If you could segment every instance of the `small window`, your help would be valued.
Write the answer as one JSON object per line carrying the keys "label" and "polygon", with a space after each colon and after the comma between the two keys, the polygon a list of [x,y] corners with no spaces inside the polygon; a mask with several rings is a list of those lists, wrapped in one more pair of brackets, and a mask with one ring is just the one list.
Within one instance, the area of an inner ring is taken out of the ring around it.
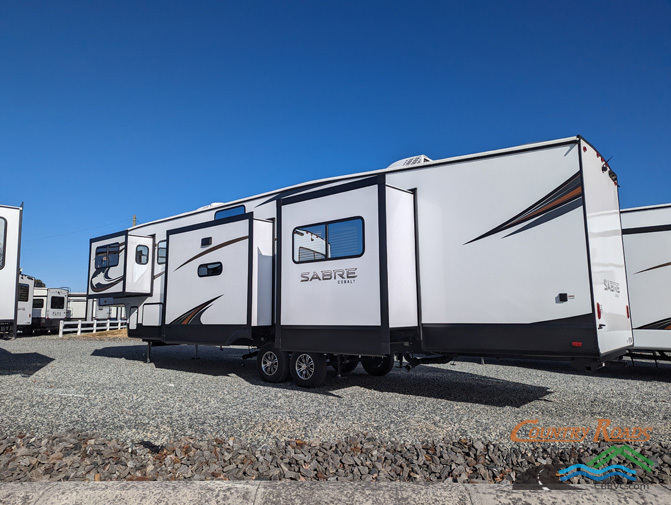
{"label": "small window", "polygon": [[19,284],[19,294],[18,301],[21,302],[28,302],[29,300],[29,295],[30,293],[28,284]]}
{"label": "small window", "polygon": [[5,262],[5,254],[6,232],[6,221],[4,218],[0,218],[0,269],[4,268]]}
{"label": "small window", "polygon": [[360,216],[349,219],[313,225],[297,227],[293,232],[293,256],[294,262],[301,263],[306,262],[357,257],[363,255],[364,248],[363,233],[363,220]]}
{"label": "small window", "polygon": [[53,309],[64,309],[65,305],[65,297],[57,296],[55,296],[51,298],[50,308]]}
{"label": "small window", "polygon": [[42,298],[34,298],[33,301],[33,308],[40,309],[44,308],[44,299]]}
{"label": "small window", "polygon": [[95,269],[106,268],[116,266],[119,264],[119,243],[115,243],[106,245],[96,248],[95,263]]}
{"label": "small window", "polygon": [[223,270],[223,266],[221,262],[215,262],[217,263],[212,263],[199,265],[198,270],[198,276],[200,277],[217,276],[221,274]]}
{"label": "small window", "polygon": [[135,262],[141,265],[145,265],[148,263],[149,255],[149,248],[145,245],[139,245],[136,247]]}
{"label": "small window", "polygon": [[167,261],[167,242],[165,240],[158,242],[157,255],[157,264],[165,264]]}
{"label": "small window", "polygon": [[245,213],[245,209],[244,205],[216,211],[214,219],[216,220],[230,217],[243,214]]}

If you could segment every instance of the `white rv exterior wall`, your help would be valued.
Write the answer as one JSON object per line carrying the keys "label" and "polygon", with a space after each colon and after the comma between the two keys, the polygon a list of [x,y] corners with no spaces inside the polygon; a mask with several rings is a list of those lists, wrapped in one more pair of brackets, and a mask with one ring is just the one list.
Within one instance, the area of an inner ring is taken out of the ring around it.
{"label": "white rv exterior wall", "polygon": [[69,293],[67,301],[67,318],[72,320],[73,319],[86,319],[86,308],[87,306],[86,293]]}
{"label": "white rv exterior wall", "polygon": [[[281,324],[289,326],[336,326],[340,325],[381,326],[379,254],[378,190],[377,185],[282,206],[282,235]],[[364,253],[362,257],[300,263],[293,262],[292,234],[295,227],[351,218],[359,216],[364,219]],[[311,277],[314,271],[320,275],[323,270],[357,268],[355,283],[339,284],[336,279],[301,282],[301,274],[307,272]]]}
{"label": "white rv exterior wall", "polygon": [[[629,301],[621,229],[617,184],[612,181],[608,173],[602,170],[605,161],[587,142],[581,141],[579,145],[582,158],[583,174],[585,190],[585,205],[591,261],[591,275],[595,304],[600,303],[602,316],[597,322],[597,333],[599,348],[604,353],[629,346],[633,343],[631,321],[627,314]],[[596,315],[596,305],[593,311]]]}
{"label": "white rv exterior wall", "polygon": [[[123,286],[125,259],[127,252],[124,233],[120,233],[119,235],[96,241],[90,244],[89,272],[88,295],[95,295],[114,296],[123,293]],[[96,248],[113,243],[119,243],[119,253],[118,264],[98,271],[95,266]]]}
{"label": "white rv exterior wall", "polygon": [[273,223],[266,221],[254,220],[253,224],[254,230],[252,283],[252,326],[268,326],[272,324],[273,276],[274,250],[274,230]]}
{"label": "white rv exterior wall", "polygon": [[[154,246],[152,237],[133,236],[129,234],[127,238],[127,246],[128,252],[126,272],[125,277],[126,283],[125,288],[126,292],[141,294],[150,294],[152,286],[152,263]],[[148,262],[144,265],[137,262],[136,253],[137,246],[146,246],[148,249]]]}
{"label": "white rv exterior wall", "polygon": [[0,205],[0,244],[3,258],[0,264],[0,321],[6,321],[15,324],[16,320],[17,296],[17,284],[19,273],[20,235],[22,209]]}
{"label": "white rv exterior wall", "polygon": [[[509,220],[562,184],[579,170],[577,146],[550,146],[542,149],[489,158],[470,160],[442,166],[438,163],[425,168],[388,174],[387,184],[403,188],[417,188],[417,204],[421,286],[422,318],[424,323],[434,324],[457,323],[531,323],[573,317],[592,312],[583,216],[581,209],[576,209],[543,225],[512,235],[520,226],[474,241],[479,236]],[[554,303],[560,291],[576,296],[567,303]]]}
{"label": "white rv exterior wall", "polygon": [[395,188],[386,187],[387,251],[387,261],[389,308],[389,323],[391,328],[415,327],[418,323],[417,300],[417,278],[415,256],[415,242],[414,199],[412,194]]}
{"label": "white rv exterior wall", "polygon": [[[671,323],[658,324],[659,328],[641,328],[644,326],[671,319],[671,230],[661,230],[640,233],[624,234],[625,255],[631,311],[632,324],[634,328],[634,349],[648,350],[671,351]],[[623,230],[671,225],[671,205],[622,210],[621,217]]]}
{"label": "white rv exterior wall", "polygon": [[20,295],[17,306],[17,326],[21,327],[24,326],[30,326],[32,322],[32,308],[34,292],[34,278],[21,274],[19,277],[19,296],[21,289],[21,285],[27,286],[28,299],[22,302]]}

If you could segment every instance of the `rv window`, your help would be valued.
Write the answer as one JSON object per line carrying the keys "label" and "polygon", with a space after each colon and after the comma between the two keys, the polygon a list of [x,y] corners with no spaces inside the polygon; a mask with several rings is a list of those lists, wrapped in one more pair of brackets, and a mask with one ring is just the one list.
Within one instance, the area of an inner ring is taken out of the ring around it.
{"label": "rv window", "polygon": [[223,266],[221,262],[215,262],[217,263],[212,263],[199,265],[198,270],[198,276],[201,277],[216,276],[221,274],[223,270]]}
{"label": "rv window", "polygon": [[165,264],[167,260],[167,244],[165,240],[158,242],[157,257],[157,264]]}
{"label": "rv window", "polygon": [[6,221],[4,218],[0,218],[0,269],[4,268],[5,260],[5,253],[6,231]]}
{"label": "rv window", "polygon": [[64,309],[65,305],[65,297],[57,296],[55,296],[51,298],[51,302],[50,307],[52,309]]}
{"label": "rv window", "polygon": [[293,232],[293,259],[296,263],[356,257],[363,255],[364,248],[363,231],[363,220],[360,216],[359,217],[313,225],[297,227]]}
{"label": "rv window", "polygon": [[27,284],[19,284],[19,296],[18,301],[21,302],[28,302],[29,300],[29,285]]}
{"label": "rv window", "polygon": [[139,265],[144,265],[148,263],[149,255],[149,248],[145,245],[138,245],[136,248],[136,252],[135,259],[136,263],[141,264]]}
{"label": "rv window", "polygon": [[95,263],[95,269],[117,266],[119,263],[119,243],[114,243],[112,244],[105,245],[96,248]]}
{"label": "rv window", "polygon": [[245,213],[245,206],[238,206],[222,210],[216,212],[214,218],[216,220],[230,217],[243,214]]}
{"label": "rv window", "polygon": [[35,308],[40,309],[44,307],[44,299],[42,298],[34,298],[33,303],[33,308]]}

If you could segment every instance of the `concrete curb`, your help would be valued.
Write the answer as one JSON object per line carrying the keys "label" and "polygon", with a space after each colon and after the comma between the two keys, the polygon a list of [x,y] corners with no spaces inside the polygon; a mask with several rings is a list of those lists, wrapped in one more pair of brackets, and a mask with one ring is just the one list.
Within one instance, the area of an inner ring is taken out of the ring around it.
{"label": "concrete curb", "polygon": [[433,503],[466,505],[525,504],[531,505],[560,504],[580,505],[611,504],[671,504],[671,486],[651,485],[644,489],[602,489],[593,485],[572,486],[561,490],[517,489],[507,485],[479,485],[445,484],[314,482],[228,482],[224,481],[154,482],[109,481],[105,482],[23,483],[0,484],[0,505],[107,505],[111,503],[122,503],[126,505],[180,505],[185,503],[239,505],[258,505],[287,504],[306,505],[355,503],[359,505],[369,505],[400,503],[409,505]]}

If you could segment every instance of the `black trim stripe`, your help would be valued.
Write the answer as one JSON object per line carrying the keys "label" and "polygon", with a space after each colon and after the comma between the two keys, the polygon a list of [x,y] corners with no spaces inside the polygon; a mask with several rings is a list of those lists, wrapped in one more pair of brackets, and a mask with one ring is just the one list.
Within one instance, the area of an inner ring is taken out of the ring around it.
{"label": "black trim stripe", "polygon": [[671,231],[671,224],[666,224],[668,225],[663,225],[644,227],[631,228],[627,228],[622,230],[623,235],[647,233],[666,231]]}
{"label": "black trim stripe", "polygon": [[671,318],[667,318],[662,320],[657,321],[635,328],[636,329],[646,329],[667,330],[671,330]]}
{"label": "black trim stripe", "polygon": [[[540,219],[556,209],[578,200],[582,201],[582,197],[583,193],[581,181],[581,174],[579,171],[562,184],[539,200],[512,218],[496,227],[464,244],[465,245],[490,236],[537,218]],[[554,214],[552,218],[553,219],[568,211],[578,207],[580,205],[569,208],[563,212]],[[548,218],[541,222],[548,222]],[[530,226],[524,229],[527,229],[534,227]]]}

